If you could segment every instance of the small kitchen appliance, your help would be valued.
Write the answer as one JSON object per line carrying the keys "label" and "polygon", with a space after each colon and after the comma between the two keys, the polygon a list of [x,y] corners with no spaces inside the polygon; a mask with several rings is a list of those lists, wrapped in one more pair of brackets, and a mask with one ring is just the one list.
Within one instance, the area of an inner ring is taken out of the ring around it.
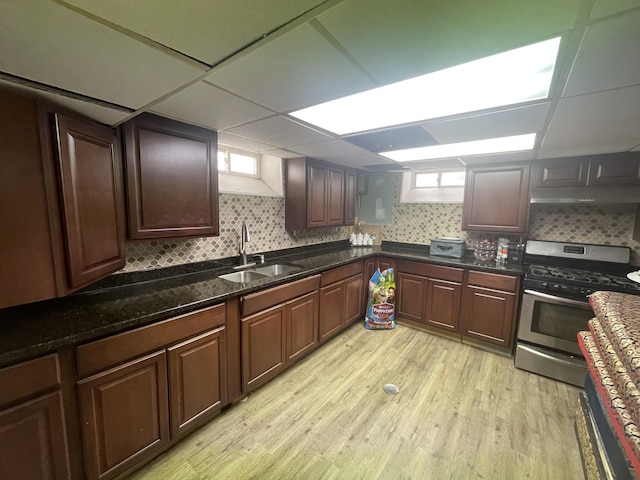
{"label": "small kitchen appliance", "polygon": [[443,256],[458,258],[462,258],[464,256],[466,243],[464,239],[449,237],[433,238],[430,243],[430,255]]}
{"label": "small kitchen appliance", "polygon": [[526,244],[524,259],[525,273],[520,311],[515,360],[516,367],[582,387],[588,369],[577,343],[577,332],[588,329],[588,322],[594,315],[586,297],[597,290],[614,291],[640,295],[640,284],[630,280],[625,276],[635,268],[629,265],[631,251],[629,247],[529,240]]}

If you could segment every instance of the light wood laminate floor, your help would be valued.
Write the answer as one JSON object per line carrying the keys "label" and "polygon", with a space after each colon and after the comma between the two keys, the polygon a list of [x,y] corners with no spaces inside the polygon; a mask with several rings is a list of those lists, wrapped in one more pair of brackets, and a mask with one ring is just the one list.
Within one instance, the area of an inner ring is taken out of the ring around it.
{"label": "light wood laminate floor", "polygon": [[[131,479],[187,480],[192,479],[507,479],[583,479],[583,474],[573,424],[579,389],[568,385],[515,369],[513,360],[400,325],[394,331],[367,331],[358,323],[229,410],[200,429],[162,456],[132,475]],[[393,397],[382,390],[386,382],[398,385],[399,393]]]}

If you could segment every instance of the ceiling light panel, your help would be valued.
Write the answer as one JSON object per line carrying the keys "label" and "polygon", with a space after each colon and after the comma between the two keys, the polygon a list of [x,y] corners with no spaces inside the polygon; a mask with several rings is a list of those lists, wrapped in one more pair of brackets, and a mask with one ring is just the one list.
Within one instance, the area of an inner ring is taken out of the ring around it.
{"label": "ceiling light panel", "polygon": [[366,91],[293,112],[290,115],[339,135],[348,134],[480,110],[547,98],[551,82],[560,41],[560,36],[552,39],[407,80]]}
{"label": "ceiling light panel", "polygon": [[455,143],[438,145],[386,152],[381,152],[380,155],[398,162],[407,162],[432,159],[436,159],[476,155],[490,154],[506,152],[510,152],[533,149],[535,143],[536,133],[521,135]]}
{"label": "ceiling light panel", "polygon": [[[442,1],[390,0],[347,0],[339,3],[317,17],[320,22],[354,58],[382,84],[386,84],[446,68],[548,38],[573,28],[583,0],[506,0],[487,2],[472,0]],[[632,0],[601,0],[605,2],[628,2]]]}

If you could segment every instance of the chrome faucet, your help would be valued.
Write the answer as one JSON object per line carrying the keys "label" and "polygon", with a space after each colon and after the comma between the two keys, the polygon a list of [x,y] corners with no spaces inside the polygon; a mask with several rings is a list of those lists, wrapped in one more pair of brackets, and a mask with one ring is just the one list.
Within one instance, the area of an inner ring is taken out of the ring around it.
{"label": "chrome faucet", "polygon": [[239,253],[241,257],[242,265],[247,265],[247,260],[246,243],[250,242],[250,234],[246,222],[242,221],[240,238],[239,249]]}

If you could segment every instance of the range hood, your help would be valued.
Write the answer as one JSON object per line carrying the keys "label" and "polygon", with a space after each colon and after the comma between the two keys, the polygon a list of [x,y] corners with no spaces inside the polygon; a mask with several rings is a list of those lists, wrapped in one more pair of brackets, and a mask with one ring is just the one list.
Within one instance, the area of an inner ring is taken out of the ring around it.
{"label": "range hood", "polygon": [[541,188],[533,189],[531,193],[531,203],[552,204],[560,203],[583,204],[640,204],[640,186],[598,186],[596,187],[589,187]]}

